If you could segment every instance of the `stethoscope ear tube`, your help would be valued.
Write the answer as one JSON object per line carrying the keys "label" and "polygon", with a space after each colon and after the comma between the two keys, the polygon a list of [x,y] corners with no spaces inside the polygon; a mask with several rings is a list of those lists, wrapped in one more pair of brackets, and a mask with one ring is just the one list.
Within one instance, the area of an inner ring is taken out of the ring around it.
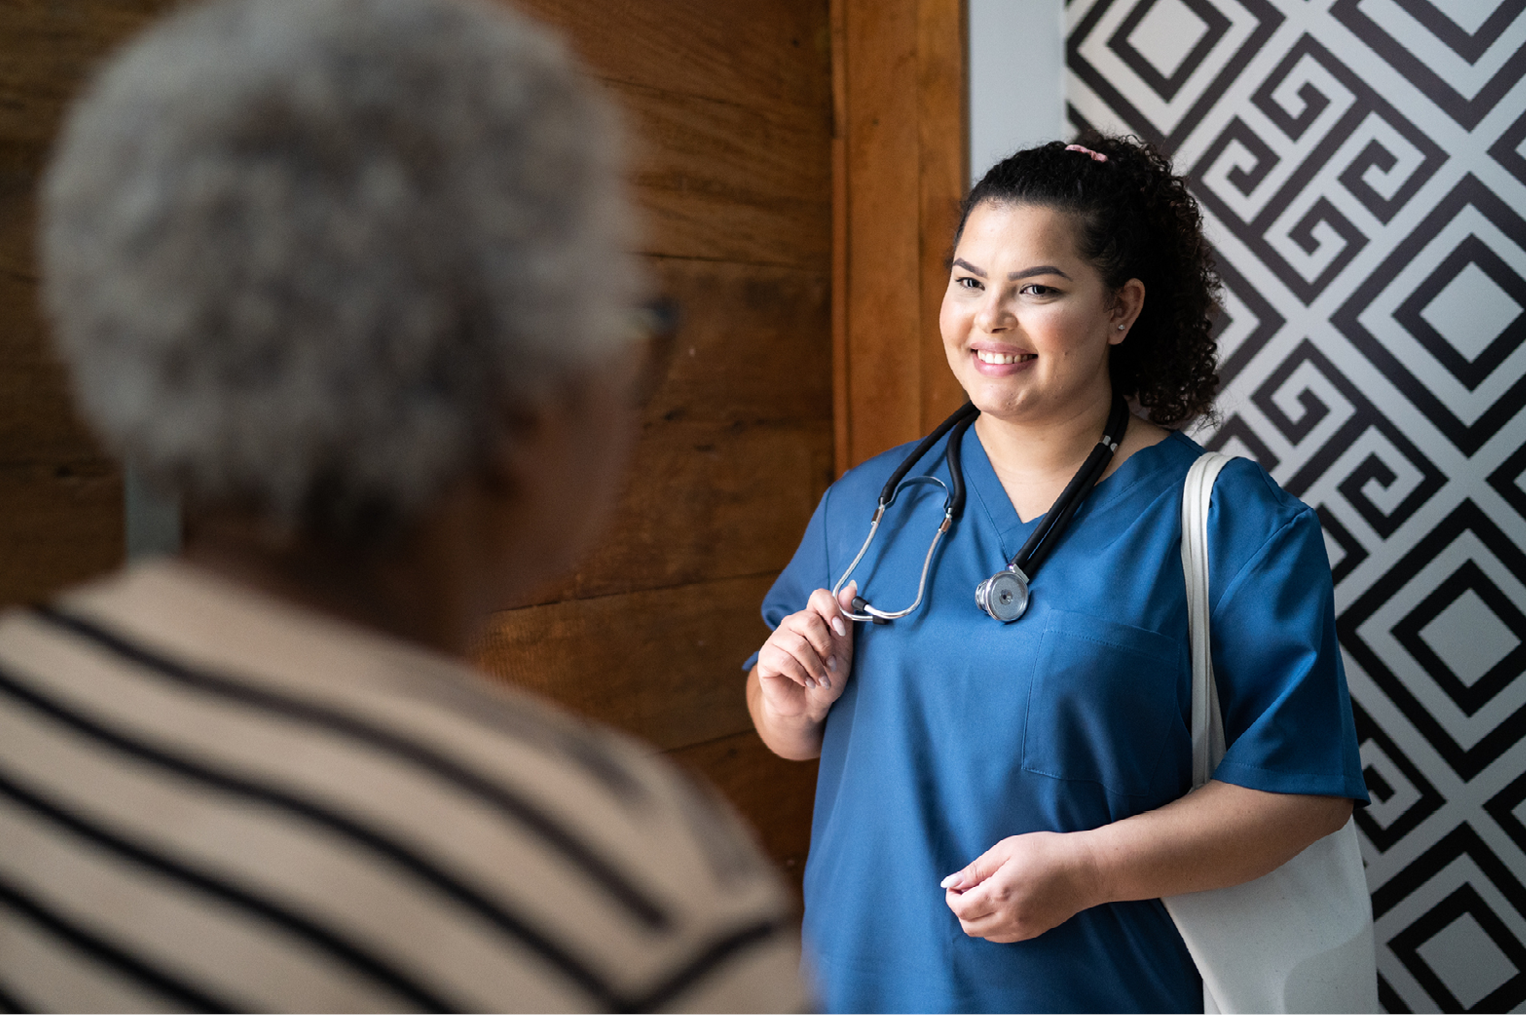
{"label": "stethoscope ear tube", "polygon": [[[959,431],[959,437],[979,413],[973,404],[967,401],[926,436],[889,477],[880,494],[879,505],[881,510],[894,501],[900,482],[909,471],[942,436],[958,425],[963,424]],[[963,490],[962,477],[953,475],[956,471],[951,471],[951,478],[955,484],[955,491],[961,507]],[[951,439],[949,449],[954,449],[958,443]]]}
{"label": "stethoscope ear tube", "polygon": [[[860,550],[832,590],[832,596],[844,616],[855,621],[868,621],[883,624],[910,614],[920,605],[936,548],[962,511],[965,498],[965,488],[962,475],[962,459],[958,451],[964,434],[979,413],[968,401],[923,439],[891,476],[882,490],[868,536]],[[950,476],[943,520],[935,533],[924,558],[915,601],[908,607],[899,611],[884,611],[873,606],[862,596],[854,597],[849,610],[843,610],[838,599],[839,593],[863,558],[872,542],[886,510],[895,500],[904,484],[929,483],[945,486],[937,478],[929,475],[904,480],[905,474],[943,434],[948,433],[949,441],[945,454]]]}

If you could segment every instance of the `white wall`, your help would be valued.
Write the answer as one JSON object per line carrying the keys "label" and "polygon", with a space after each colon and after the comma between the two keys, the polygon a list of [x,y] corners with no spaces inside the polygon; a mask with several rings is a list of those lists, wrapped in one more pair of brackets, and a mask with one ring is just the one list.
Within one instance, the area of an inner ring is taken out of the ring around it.
{"label": "white wall", "polygon": [[978,181],[990,166],[1015,151],[1064,136],[1064,0],[969,0],[970,144],[971,183]]}

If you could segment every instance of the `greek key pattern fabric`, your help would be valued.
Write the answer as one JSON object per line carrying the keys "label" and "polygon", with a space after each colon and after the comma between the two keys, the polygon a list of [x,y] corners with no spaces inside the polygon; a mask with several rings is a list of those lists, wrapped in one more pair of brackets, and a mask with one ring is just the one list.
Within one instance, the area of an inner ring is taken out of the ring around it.
{"label": "greek key pattern fabric", "polygon": [[1161,144],[1194,182],[1226,283],[1219,337],[1225,386],[1220,425],[1200,436],[1210,446],[1251,456],[1320,513],[1335,577],[1339,623],[1373,805],[1358,815],[1377,925],[1381,1000],[1390,1012],[1506,1012],[1526,1003],[1526,84],[1526,0],[1070,0],[1067,6],[1068,125],[1132,132]]}

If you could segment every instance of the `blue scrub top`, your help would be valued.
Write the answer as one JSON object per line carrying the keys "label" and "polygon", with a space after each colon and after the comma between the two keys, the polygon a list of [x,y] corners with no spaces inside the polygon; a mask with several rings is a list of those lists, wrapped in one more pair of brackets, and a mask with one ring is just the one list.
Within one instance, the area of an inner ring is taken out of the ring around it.
{"label": "blue scrub top", "polygon": [[[1162,806],[1190,790],[1190,664],[1180,540],[1180,501],[1185,474],[1202,449],[1180,433],[1134,454],[1091,492],[1032,584],[1028,613],[1013,624],[998,623],[975,606],[974,589],[1016,553],[1037,521],[1020,521],[972,428],[962,438],[967,504],[932,562],[926,600],[916,613],[887,625],[859,623],[850,681],[826,721],[805,886],[806,963],[826,1008],[841,1012],[1201,1011],[1201,981],[1160,900],[1099,905],[1028,942],[1000,945],[965,936],[938,883],[1007,836],[1029,831],[1082,831]],[[1239,458],[1219,475],[1209,516],[1210,594],[1214,663],[1229,747],[1216,779],[1268,791],[1367,798],[1336,633],[1330,570],[1317,516],[1252,462]],[[805,606],[813,589],[831,588],[863,543],[881,486],[911,448],[909,444],[862,464],[831,487],[817,508],[796,555],[766,596],[762,612],[770,627]],[[855,575],[865,596],[880,610],[899,610],[912,602],[927,546],[943,514],[943,491],[925,483],[904,489]],[[948,479],[941,442],[911,472]]]}

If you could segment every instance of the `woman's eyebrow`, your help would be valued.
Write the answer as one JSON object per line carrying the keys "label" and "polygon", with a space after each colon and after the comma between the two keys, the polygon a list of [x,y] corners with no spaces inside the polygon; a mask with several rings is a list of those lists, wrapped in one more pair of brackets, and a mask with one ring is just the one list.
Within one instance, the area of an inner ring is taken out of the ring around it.
{"label": "woman's eyebrow", "polygon": [[1041,275],[1057,275],[1071,282],[1071,277],[1054,265],[1042,265],[1028,268],[1020,271],[1009,273],[1007,277],[1009,281],[1023,279]]}
{"label": "woman's eyebrow", "polygon": [[961,258],[955,258],[952,263],[955,267],[960,267],[983,279],[987,275],[985,271],[969,263]]}

